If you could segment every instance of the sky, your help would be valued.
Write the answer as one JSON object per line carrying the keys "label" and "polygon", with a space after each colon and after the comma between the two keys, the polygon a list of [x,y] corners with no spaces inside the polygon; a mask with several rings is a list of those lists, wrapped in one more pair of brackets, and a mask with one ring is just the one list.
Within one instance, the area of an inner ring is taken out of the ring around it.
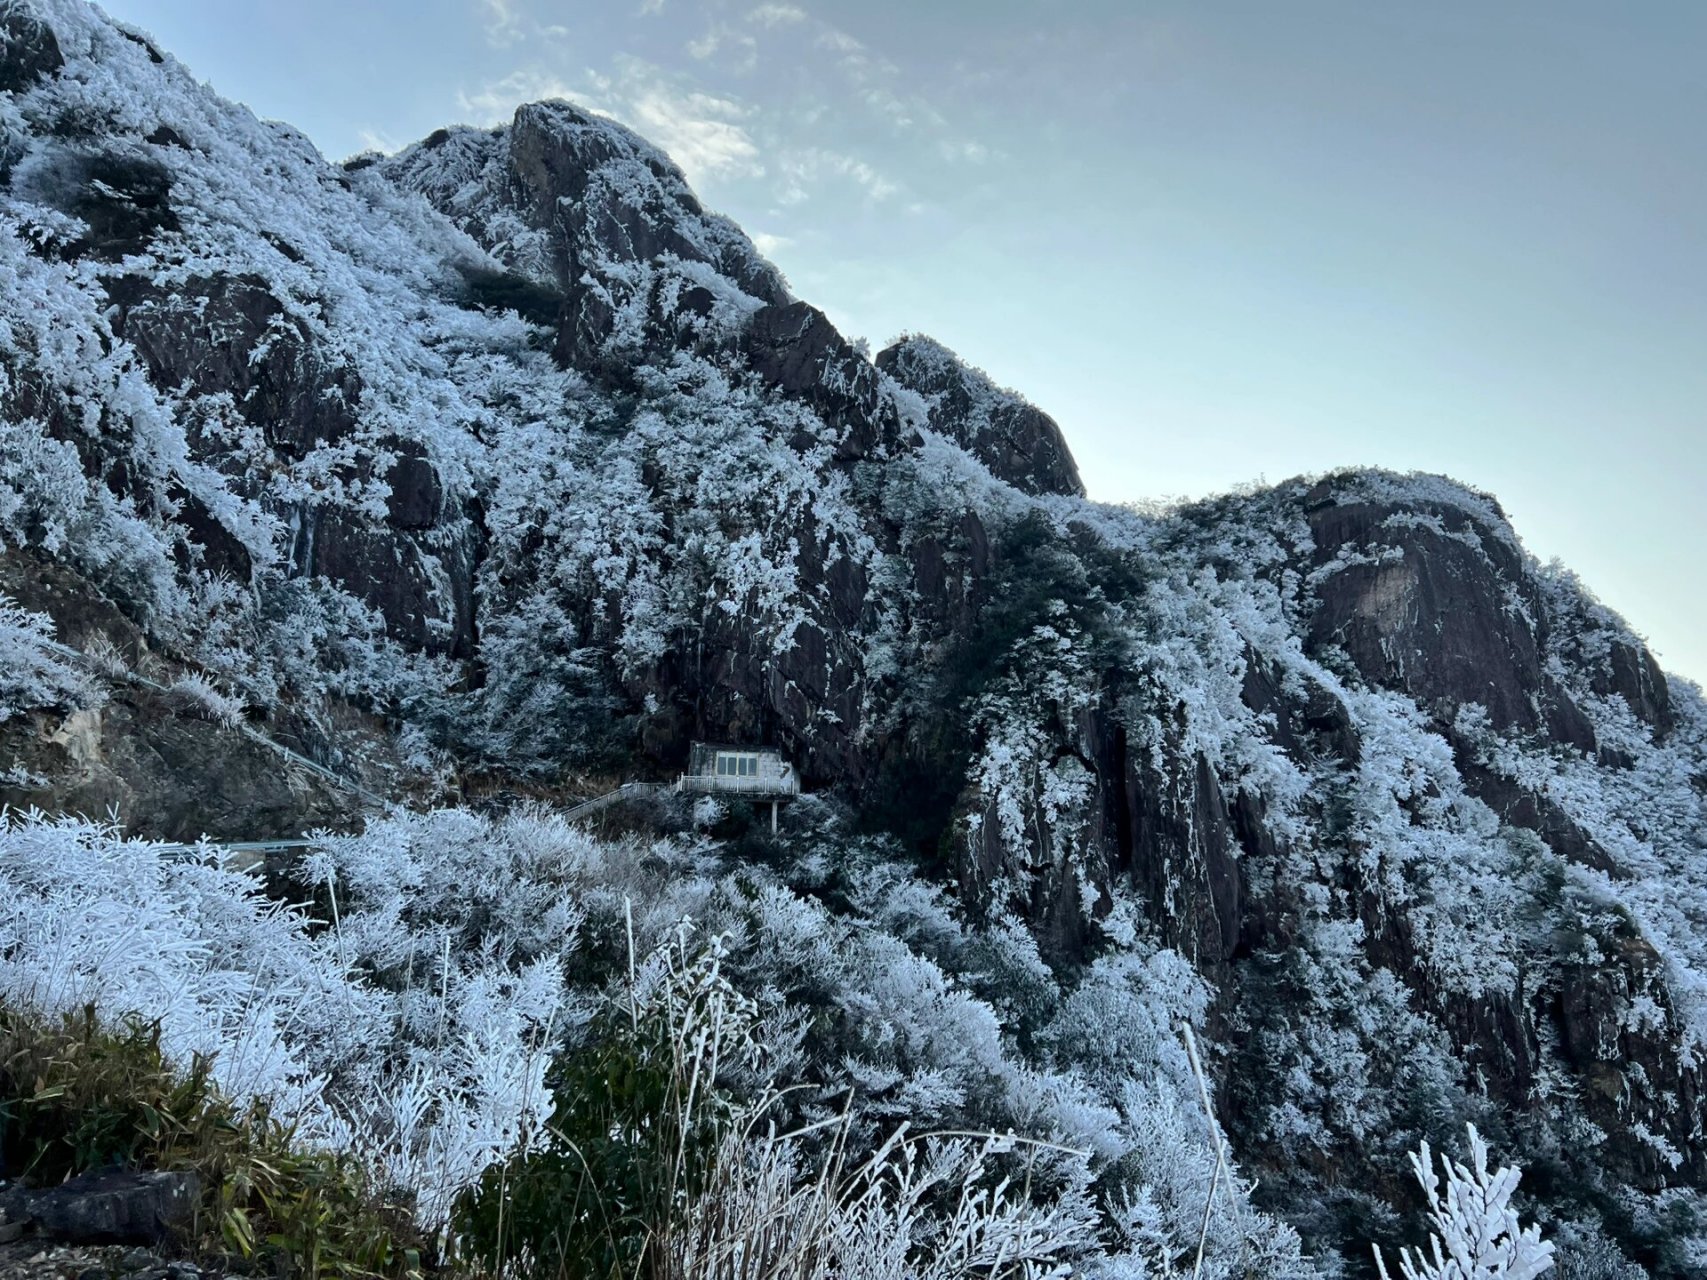
{"label": "sky", "polygon": [[1443,473],[1497,495],[1532,553],[1561,560],[1649,640],[1668,670],[1707,683],[1707,4],[1694,0],[1428,0],[836,0],[291,0],[107,0],[112,15],[146,29],[222,94],[303,129],[329,157],[401,147],[447,123],[498,124],[523,100],[568,96],[625,121],[673,155],[708,206],[732,216],[786,274],[794,291],[875,349],[903,332],[928,332],[1059,420],[1094,499],[1124,502],[1195,496],[1354,464]]}

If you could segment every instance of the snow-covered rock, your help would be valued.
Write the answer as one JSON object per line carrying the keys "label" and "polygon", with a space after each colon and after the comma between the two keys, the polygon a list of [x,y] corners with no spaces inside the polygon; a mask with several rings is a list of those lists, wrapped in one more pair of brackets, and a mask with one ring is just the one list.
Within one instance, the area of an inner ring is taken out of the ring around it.
{"label": "snow-covered rock", "polygon": [[[1088,503],[1057,425],[926,338],[907,338],[872,362],[786,284],[735,226],[701,206],[669,159],[625,128],[567,103],[528,104],[500,129],[447,128],[397,155],[330,164],[298,133],[217,98],[165,52],[76,0],[5,0],[0,12],[0,590],[20,673],[0,679],[0,803],[86,809],[98,793],[141,835],[197,837],[196,809],[133,801],[167,776],[227,819],[241,814],[258,779],[214,751],[146,752],[149,702],[121,692],[100,739],[101,780],[68,750],[100,695],[47,639],[223,689],[258,728],[388,794],[431,798],[458,769],[552,783],[581,768],[666,776],[694,738],[767,741],[942,879],[975,919],[1020,924],[1077,1001],[1047,1034],[1144,1046],[1106,1016],[1128,944],[1183,959],[1203,986],[1220,1108],[1240,1160],[1313,1243],[1328,1245],[1396,1200],[1403,1151],[1473,1120],[1540,1176],[1526,1183],[1556,1221],[1599,1221],[1660,1274],[1707,1216],[1702,1064],[1707,1041],[1707,719],[1699,689],[1662,673],[1640,640],[1563,571],[1534,562],[1492,499],[1436,477],[1341,473],[1148,514]],[[302,825],[329,821],[326,795],[298,787]],[[268,799],[269,824],[289,825],[288,786]]]}

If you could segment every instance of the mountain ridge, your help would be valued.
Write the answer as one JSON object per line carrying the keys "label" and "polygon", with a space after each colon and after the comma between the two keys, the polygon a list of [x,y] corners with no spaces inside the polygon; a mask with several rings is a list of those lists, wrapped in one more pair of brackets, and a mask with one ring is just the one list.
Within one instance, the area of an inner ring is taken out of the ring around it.
{"label": "mountain ridge", "polygon": [[[525,104],[506,127],[446,129],[392,156],[327,164],[300,134],[219,100],[142,37],[69,0],[12,1],[0,13],[0,179],[5,186],[0,365],[0,590],[29,616],[0,637],[23,653],[42,630],[131,666],[212,677],[283,741],[387,794],[430,803],[475,794],[480,777],[561,794],[578,771],[669,772],[694,737],[776,743],[807,777],[942,880],[975,919],[1019,922],[1055,973],[1088,973],[1117,929],[1181,955],[1206,983],[1221,1119],[1271,1207],[1324,1249],[1343,1242],[1406,1140],[1473,1113],[1540,1170],[1558,1222],[1598,1224],[1660,1274],[1682,1274],[1707,1171],[1700,1074],[1707,1027],[1707,725],[1699,688],[1667,679],[1641,641],[1567,575],[1533,560],[1492,498],[1438,477],[1343,471],[1145,514],[1089,502],[1060,427],[927,338],[908,337],[869,360],[787,284],[732,223],[704,210],[674,165],[632,131],[566,103]],[[0,698],[0,804],[103,815],[151,837],[267,836],[360,820],[324,790],[185,735],[167,708],[117,689],[101,696],[41,665]],[[236,831],[247,806],[274,829]]]}

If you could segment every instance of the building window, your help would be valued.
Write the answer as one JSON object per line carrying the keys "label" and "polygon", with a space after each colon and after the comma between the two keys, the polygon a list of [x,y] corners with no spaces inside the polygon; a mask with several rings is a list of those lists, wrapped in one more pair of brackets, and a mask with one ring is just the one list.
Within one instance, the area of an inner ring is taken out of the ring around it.
{"label": "building window", "polygon": [[743,777],[756,777],[758,772],[758,755],[750,753],[741,753],[719,752],[716,757],[715,771],[718,776]]}

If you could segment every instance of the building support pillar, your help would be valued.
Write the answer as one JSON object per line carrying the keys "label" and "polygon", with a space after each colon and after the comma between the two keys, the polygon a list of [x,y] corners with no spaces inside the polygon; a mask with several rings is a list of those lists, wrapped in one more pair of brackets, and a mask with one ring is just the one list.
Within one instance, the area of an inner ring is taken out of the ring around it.
{"label": "building support pillar", "polygon": [[776,835],[778,827],[778,803],[774,798],[771,803],[771,834]]}

